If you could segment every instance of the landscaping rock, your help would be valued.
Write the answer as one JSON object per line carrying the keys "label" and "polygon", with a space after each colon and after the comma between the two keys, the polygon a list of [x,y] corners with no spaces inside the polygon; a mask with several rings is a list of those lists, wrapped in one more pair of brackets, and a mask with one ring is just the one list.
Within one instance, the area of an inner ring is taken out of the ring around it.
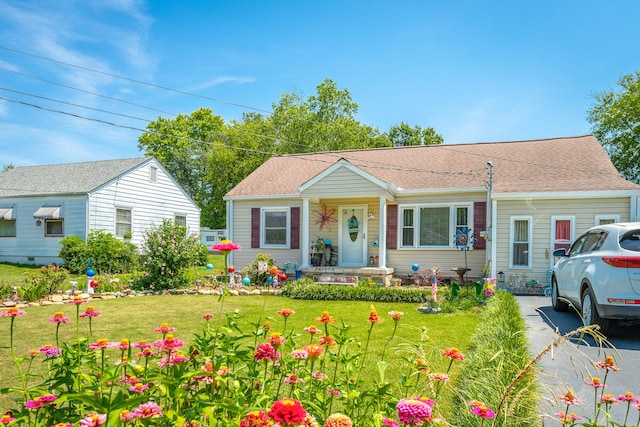
{"label": "landscaping rock", "polygon": [[16,302],[14,301],[4,301],[3,304],[3,306],[8,307],[12,307],[16,305]]}
{"label": "landscaping rock", "polygon": [[57,294],[49,296],[49,300],[53,303],[61,303],[63,300],[63,296],[58,294]]}

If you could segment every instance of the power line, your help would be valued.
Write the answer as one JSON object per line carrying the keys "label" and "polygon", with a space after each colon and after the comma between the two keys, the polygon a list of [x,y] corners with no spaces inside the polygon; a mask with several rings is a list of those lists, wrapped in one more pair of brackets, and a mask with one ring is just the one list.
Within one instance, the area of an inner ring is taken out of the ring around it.
{"label": "power line", "polygon": [[50,58],[3,46],[0,46],[0,49],[27,56],[79,69],[135,83],[155,88],[203,99],[250,110],[271,114],[272,111],[262,109],[211,97],[206,96],[182,90],[176,89],[143,81],[131,78],[86,67]]}

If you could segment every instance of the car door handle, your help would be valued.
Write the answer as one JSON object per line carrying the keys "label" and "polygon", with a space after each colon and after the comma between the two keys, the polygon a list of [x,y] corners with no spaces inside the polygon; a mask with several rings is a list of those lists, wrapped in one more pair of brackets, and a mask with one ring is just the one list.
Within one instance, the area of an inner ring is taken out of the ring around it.
{"label": "car door handle", "polygon": [[590,264],[591,262],[591,260],[587,259],[588,260],[584,260],[583,263],[586,264]]}

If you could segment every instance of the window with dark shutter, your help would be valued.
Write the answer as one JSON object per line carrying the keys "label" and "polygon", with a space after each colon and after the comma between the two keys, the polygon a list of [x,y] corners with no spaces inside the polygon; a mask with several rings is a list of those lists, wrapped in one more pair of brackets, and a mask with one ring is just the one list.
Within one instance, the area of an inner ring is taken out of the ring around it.
{"label": "window with dark shutter", "polygon": [[260,248],[260,224],[261,208],[251,208],[251,248]]}
{"label": "window with dark shutter", "polygon": [[386,241],[388,249],[397,249],[397,238],[398,216],[398,205],[387,205],[387,226]]}
{"label": "window with dark shutter", "polygon": [[292,207],[290,210],[291,219],[290,217],[290,249],[300,249],[300,207]]}
{"label": "window with dark shutter", "polygon": [[487,231],[486,214],[487,202],[474,202],[474,220],[473,231],[475,235],[474,249],[486,249],[486,240],[480,236],[480,231]]}

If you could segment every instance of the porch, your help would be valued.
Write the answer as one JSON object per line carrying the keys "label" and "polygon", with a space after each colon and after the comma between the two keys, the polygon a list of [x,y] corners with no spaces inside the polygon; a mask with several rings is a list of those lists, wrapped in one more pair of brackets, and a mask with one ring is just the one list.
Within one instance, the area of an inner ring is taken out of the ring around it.
{"label": "porch", "polygon": [[354,279],[356,285],[358,280],[366,280],[368,279],[381,284],[383,286],[391,286],[394,269],[386,267],[352,267],[330,266],[312,266],[299,268],[303,277],[313,278],[317,283],[338,284],[352,284]]}

